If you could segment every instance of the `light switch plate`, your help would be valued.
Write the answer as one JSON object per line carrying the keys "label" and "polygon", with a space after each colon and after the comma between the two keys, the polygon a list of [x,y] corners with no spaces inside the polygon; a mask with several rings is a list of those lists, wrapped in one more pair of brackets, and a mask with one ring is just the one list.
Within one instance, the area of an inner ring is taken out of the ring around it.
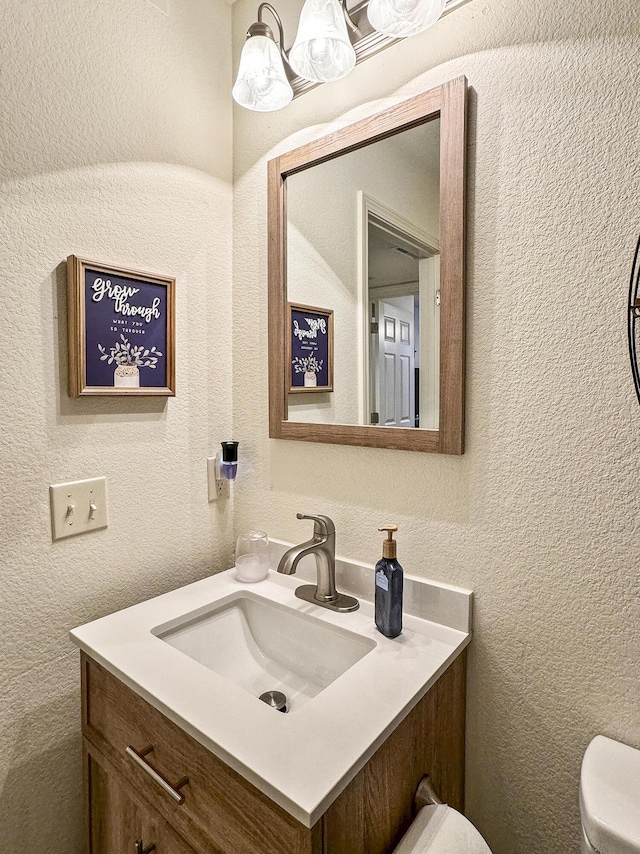
{"label": "light switch plate", "polygon": [[106,528],[108,523],[106,487],[106,477],[64,483],[50,486],[50,494],[52,529],[52,537],[54,541],[86,532]]}

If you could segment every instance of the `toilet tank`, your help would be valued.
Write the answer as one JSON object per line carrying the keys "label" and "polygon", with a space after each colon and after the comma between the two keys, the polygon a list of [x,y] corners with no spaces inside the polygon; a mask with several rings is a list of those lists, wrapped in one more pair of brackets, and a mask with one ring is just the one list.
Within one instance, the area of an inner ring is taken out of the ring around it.
{"label": "toilet tank", "polygon": [[580,804],[583,834],[586,838],[582,850],[589,850],[586,841],[598,854],[640,854],[640,751],[603,736],[599,735],[588,746],[583,758],[580,782]]}

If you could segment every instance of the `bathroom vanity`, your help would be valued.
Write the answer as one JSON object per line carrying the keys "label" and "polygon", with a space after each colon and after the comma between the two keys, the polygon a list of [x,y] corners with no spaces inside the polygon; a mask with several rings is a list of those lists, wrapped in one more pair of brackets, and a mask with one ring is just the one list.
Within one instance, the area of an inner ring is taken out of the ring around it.
{"label": "bathroom vanity", "polygon": [[[294,591],[300,580],[274,575],[256,585],[240,585],[230,570],[74,630],[72,637],[82,650],[83,743],[88,847],[90,854],[181,854],[219,852],[226,854],[385,854],[392,851],[411,821],[413,795],[420,779],[428,772],[442,799],[459,809],[463,807],[464,723],[467,630],[406,613],[404,635],[391,641],[375,631],[367,601],[354,614],[335,614],[295,598]],[[252,696],[256,673],[242,675],[248,666],[241,655],[231,663],[228,677],[218,672],[238,645],[237,625],[280,648],[293,636],[291,655],[319,676],[316,682],[293,678],[290,711],[284,715]],[[465,623],[471,593],[408,578],[408,610],[441,609],[452,623]],[[349,568],[356,595],[359,576],[371,580],[371,567]],[[326,649],[324,664],[315,658],[318,648]]]}

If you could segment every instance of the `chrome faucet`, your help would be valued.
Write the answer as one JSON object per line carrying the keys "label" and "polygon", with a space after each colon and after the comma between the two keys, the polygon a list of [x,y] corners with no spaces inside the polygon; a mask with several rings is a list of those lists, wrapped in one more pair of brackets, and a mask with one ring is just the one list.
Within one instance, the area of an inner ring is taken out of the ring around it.
{"label": "chrome faucet", "polygon": [[314,533],[311,539],[289,549],[281,558],[277,571],[288,575],[295,574],[300,559],[310,554],[315,555],[317,570],[317,585],[302,585],[295,590],[295,595],[304,600],[340,612],[355,611],[359,606],[358,600],[351,596],[337,592],[335,584],[335,525],[329,517],[321,515],[316,516],[297,513],[297,519],[306,519],[314,521]]}

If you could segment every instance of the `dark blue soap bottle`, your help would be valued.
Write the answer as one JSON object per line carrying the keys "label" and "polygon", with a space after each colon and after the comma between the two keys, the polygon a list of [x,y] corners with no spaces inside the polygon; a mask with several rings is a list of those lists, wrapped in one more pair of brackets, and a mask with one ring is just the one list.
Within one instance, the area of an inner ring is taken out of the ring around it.
{"label": "dark blue soap bottle", "polygon": [[378,529],[387,532],[387,537],[383,543],[383,556],[375,566],[375,623],[378,630],[387,637],[394,638],[402,633],[403,570],[396,558],[396,543],[393,539],[393,533],[397,531],[397,525],[384,525]]}

